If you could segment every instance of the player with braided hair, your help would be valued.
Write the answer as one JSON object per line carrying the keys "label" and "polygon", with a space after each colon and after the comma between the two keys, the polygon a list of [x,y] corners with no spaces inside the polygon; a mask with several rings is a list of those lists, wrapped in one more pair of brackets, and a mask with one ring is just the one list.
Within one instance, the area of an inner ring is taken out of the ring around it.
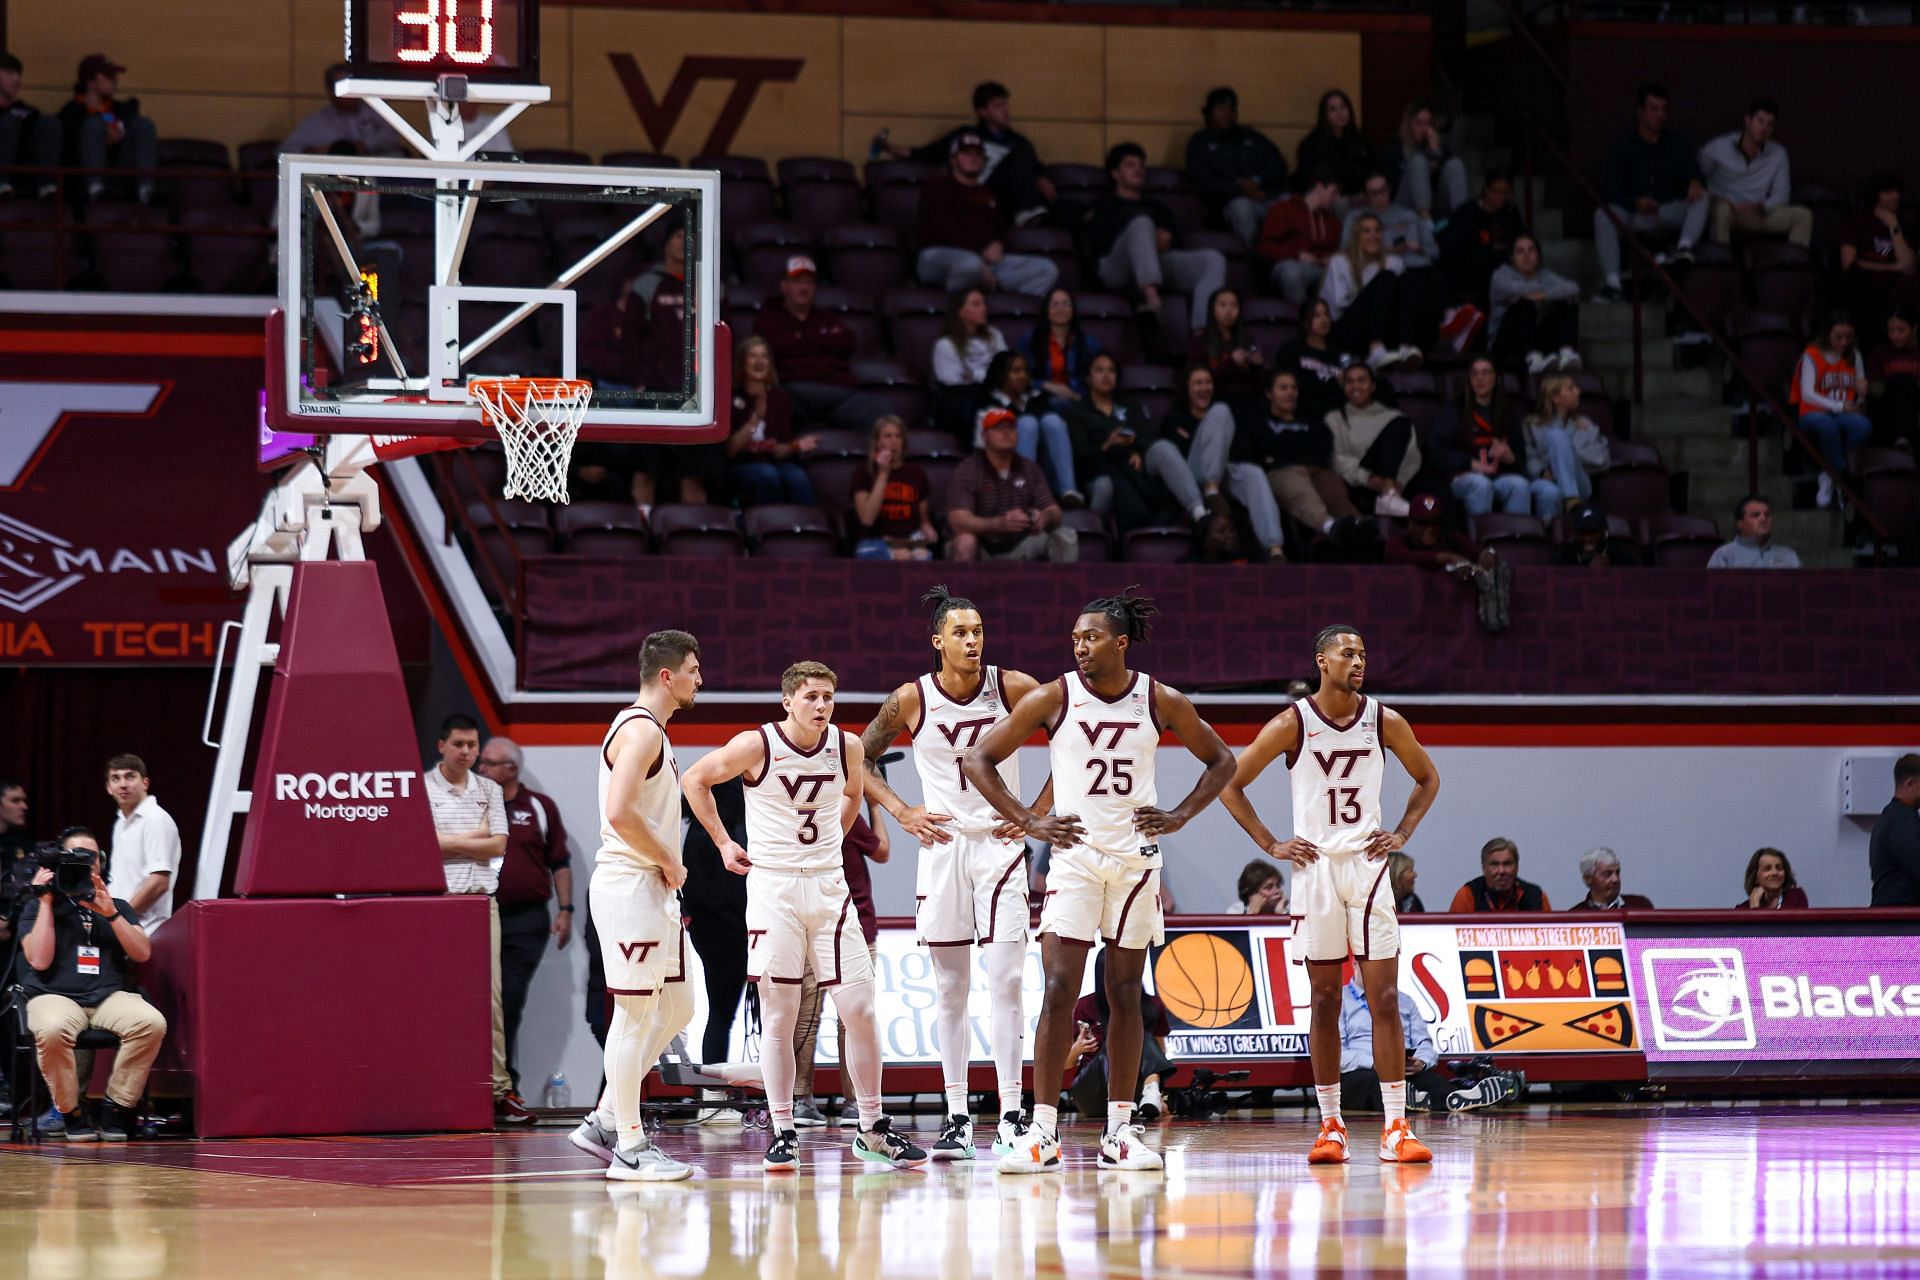
{"label": "player with braided hair", "polygon": [[[1183,694],[1127,667],[1131,646],[1145,641],[1155,605],[1129,588],[1120,595],[1090,602],[1078,616],[1071,635],[1077,668],[1022,701],[967,754],[964,768],[970,782],[1003,818],[1054,847],[1040,929],[1046,985],[1034,1052],[1035,1105],[1030,1128],[1019,1148],[1003,1157],[998,1168],[1005,1173],[1043,1173],[1062,1168],[1057,1107],[1058,1086],[1074,1036],[1072,1011],[1080,991],[1088,951],[1097,937],[1106,942],[1108,999],[1114,1014],[1107,1033],[1109,1111],[1097,1156],[1101,1169],[1160,1169],[1163,1163],[1132,1119],[1143,1031],[1139,999],[1149,946],[1164,939],[1158,884],[1163,866],[1159,838],[1180,829],[1218,795],[1233,775],[1234,756]],[[996,771],[1029,736],[1044,727],[1049,733],[1055,815],[1045,816],[1023,805]],[[1164,729],[1173,733],[1206,767],[1189,795],[1171,811],[1157,807],[1154,758]]]}
{"label": "player with braided hair", "polygon": [[[904,728],[909,738],[924,797],[922,805],[909,806],[874,768],[867,771],[865,791],[919,841],[916,924],[920,942],[928,947],[936,982],[936,1024],[949,1117],[929,1152],[934,1159],[972,1159],[975,1154],[967,1084],[972,1036],[968,1008],[973,943],[979,942],[987,973],[991,1012],[991,1048],[997,1069],[1000,1119],[994,1149],[1001,1154],[1015,1150],[1024,1133],[1021,1103],[1024,1050],[1021,988],[1029,915],[1024,837],[1019,828],[1003,821],[969,783],[960,765],[968,749],[1039,687],[1031,675],[984,664],[985,624],[975,603],[936,585],[921,598],[933,607],[929,627],[934,669],[893,691],[861,737],[867,759],[877,761]],[[1017,762],[1009,757],[997,771],[1008,791],[1018,791]]]}

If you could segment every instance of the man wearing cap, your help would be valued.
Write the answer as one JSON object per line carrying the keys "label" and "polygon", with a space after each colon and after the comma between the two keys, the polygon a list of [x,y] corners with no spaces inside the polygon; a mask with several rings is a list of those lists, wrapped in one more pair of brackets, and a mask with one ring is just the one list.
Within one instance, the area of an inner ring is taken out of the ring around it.
{"label": "man wearing cap", "polygon": [[780,382],[805,418],[831,421],[836,427],[866,432],[886,408],[874,398],[858,393],[850,362],[857,341],[852,331],[831,313],[814,307],[818,271],[812,258],[799,253],[788,259],[778,298],[763,304],[755,323],[755,334],[768,342]]}
{"label": "man wearing cap", "polygon": [[[141,203],[150,201],[154,188],[153,170],[158,166],[157,136],[152,122],[140,115],[138,99],[115,100],[119,76],[126,68],[97,52],[82,59],[77,68],[74,98],[58,113],[63,135],[63,164],[90,169],[120,168],[137,171],[136,194]],[[96,173],[85,177],[87,197],[98,197],[104,189],[105,177]]]}
{"label": "man wearing cap", "polygon": [[1508,625],[1508,605],[1512,568],[1469,538],[1445,527],[1441,506],[1435,495],[1423,493],[1410,497],[1406,530],[1385,539],[1384,561],[1445,572],[1471,583],[1478,592],[1480,621],[1489,631],[1504,631]]}
{"label": "man wearing cap", "polygon": [[1596,506],[1586,503],[1573,511],[1574,538],[1553,549],[1552,564],[1565,567],[1620,567],[1638,565],[1638,558],[1631,546],[1624,542],[1610,543],[1608,517]]}
{"label": "man wearing cap", "polygon": [[891,141],[886,129],[874,138],[875,159],[882,155],[937,166],[948,162],[955,138],[968,132],[979,136],[984,144],[985,162],[981,180],[994,191],[1000,207],[1011,216],[1015,225],[1028,225],[1050,215],[1054,225],[1075,226],[1084,211],[1076,202],[1060,200],[1033,143],[1011,126],[1010,89],[995,80],[978,84],[971,95],[975,122],[957,127],[917,148]]}
{"label": "man wearing cap", "polygon": [[1076,531],[1063,525],[1063,512],[1037,463],[1016,453],[1017,428],[1015,414],[1004,408],[990,408],[980,417],[982,448],[962,462],[954,472],[948,491],[948,523],[954,535],[948,546],[948,558],[959,562],[979,559],[1074,562],[1078,555]]}
{"label": "man wearing cap", "polygon": [[1238,96],[1231,87],[1219,87],[1208,94],[1203,107],[1204,128],[1191,135],[1186,150],[1187,175],[1229,226],[1251,247],[1260,234],[1268,208],[1286,189],[1288,171],[1286,161],[1275,144],[1260,131],[1238,124]]}
{"label": "man wearing cap", "polygon": [[962,132],[952,138],[947,171],[923,185],[919,202],[917,237],[921,247],[917,262],[918,277],[925,283],[955,292],[975,286],[1044,296],[1057,280],[1058,267],[1046,257],[1006,253],[1003,241],[1011,225],[991,189],[981,182],[987,160],[983,140],[977,132]]}

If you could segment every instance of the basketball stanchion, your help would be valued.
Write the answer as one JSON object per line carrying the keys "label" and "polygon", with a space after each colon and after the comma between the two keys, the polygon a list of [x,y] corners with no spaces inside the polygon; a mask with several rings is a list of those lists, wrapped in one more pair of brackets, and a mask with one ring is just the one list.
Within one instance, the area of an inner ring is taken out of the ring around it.
{"label": "basketball stanchion", "polygon": [[495,428],[503,444],[507,463],[504,497],[522,497],[532,501],[569,502],[566,480],[571,453],[592,398],[592,383],[578,379],[488,377],[472,379],[468,385],[469,396],[480,404],[485,419]]}

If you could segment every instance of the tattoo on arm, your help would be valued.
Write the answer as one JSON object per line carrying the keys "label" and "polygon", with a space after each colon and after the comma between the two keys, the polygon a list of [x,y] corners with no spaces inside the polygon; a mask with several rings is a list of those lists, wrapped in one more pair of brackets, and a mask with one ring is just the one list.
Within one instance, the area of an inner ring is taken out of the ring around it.
{"label": "tattoo on arm", "polygon": [[898,690],[888,696],[879,712],[860,737],[867,760],[877,760],[899,733],[901,708]]}

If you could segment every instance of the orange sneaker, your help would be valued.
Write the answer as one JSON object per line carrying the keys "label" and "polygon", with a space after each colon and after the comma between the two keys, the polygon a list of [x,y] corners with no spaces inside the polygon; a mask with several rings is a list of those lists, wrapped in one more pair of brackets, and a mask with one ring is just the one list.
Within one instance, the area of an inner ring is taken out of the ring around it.
{"label": "orange sneaker", "polygon": [[1381,1138],[1379,1157],[1382,1162],[1396,1162],[1404,1164],[1429,1164],[1433,1158],[1431,1150],[1415,1138],[1407,1121],[1403,1118],[1386,1127]]}
{"label": "orange sneaker", "polygon": [[1310,1164],[1325,1164],[1346,1163],[1350,1160],[1347,1132],[1342,1120],[1338,1118],[1324,1119],[1308,1158]]}

